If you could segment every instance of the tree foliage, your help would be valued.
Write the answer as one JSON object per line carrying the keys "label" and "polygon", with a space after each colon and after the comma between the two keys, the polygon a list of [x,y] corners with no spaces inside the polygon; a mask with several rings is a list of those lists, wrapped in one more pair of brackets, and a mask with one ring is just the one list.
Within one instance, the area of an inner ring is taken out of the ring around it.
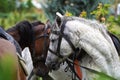
{"label": "tree foliage", "polygon": [[24,11],[31,10],[32,6],[33,8],[32,0],[26,0],[28,1],[24,1],[20,2],[20,5],[18,9],[19,11],[23,11],[24,9]]}
{"label": "tree foliage", "polygon": [[42,5],[43,7],[43,9],[46,15],[50,20],[54,20],[55,18],[56,11],[57,12],[61,12],[59,13],[65,14],[66,11],[71,12],[73,15],[78,16],[79,16],[82,11],[83,11],[87,12],[87,16],[85,17],[90,18],[92,18],[92,15],[89,13],[94,10],[95,10],[98,5],[98,3],[109,4],[110,4],[115,0],[46,0],[46,5],[48,6]]}
{"label": "tree foliage", "polygon": [[16,0],[1,0],[0,3],[0,12],[4,13],[9,12],[15,10],[16,6]]}

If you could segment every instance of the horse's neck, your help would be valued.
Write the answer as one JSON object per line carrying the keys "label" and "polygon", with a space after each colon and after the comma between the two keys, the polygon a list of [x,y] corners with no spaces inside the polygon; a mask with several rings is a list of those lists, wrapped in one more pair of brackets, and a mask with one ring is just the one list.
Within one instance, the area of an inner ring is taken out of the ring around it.
{"label": "horse's neck", "polygon": [[[96,51],[97,49],[98,51],[100,47],[104,47],[109,50],[109,49],[111,50],[107,52],[115,53],[111,55],[113,56],[115,60],[117,59],[118,61],[119,57],[118,59],[118,54],[115,48],[111,38],[110,37],[104,28],[101,28],[101,30],[93,28],[93,27],[86,25],[77,21],[72,21],[74,22],[69,22],[66,24],[67,28],[65,32],[69,35],[71,40],[75,46],[79,46],[79,47],[83,46],[85,48],[84,42],[86,45],[86,47],[90,47],[95,48],[97,47]],[[99,45],[102,44],[104,45]],[[79,43],[81,44],[78,44]],[[105,45],[107,46],[104,46]]]}
{"label": "horse's neck", "polygon": [[87,25],[84,24],[77,21],[72,21],[71,23],[71,21],[66,23],[66,28],[68,29],[65,29],[66,34],[68,34],[69,35],[71,40],[75,46],[76,48],[76,46],[80,48],[82,47],[88,54],[92,59],[95,64],[95,65],[92,65],[95,66],[96,65],[102,72],[108,73],[106,74],[113,76],[117,78],[120,76],[120,67],[119,58],[116,50],[111,39],[107,33],[105,32],[107,31],[101,31],[98,29],[96,29]]}

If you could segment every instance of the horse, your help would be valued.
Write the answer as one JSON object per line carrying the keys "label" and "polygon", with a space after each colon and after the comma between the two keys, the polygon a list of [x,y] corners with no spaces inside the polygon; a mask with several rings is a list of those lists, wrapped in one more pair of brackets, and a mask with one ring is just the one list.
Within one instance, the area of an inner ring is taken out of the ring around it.
{"label": "horse", "polygon": [[[13,27],[7,30],[7,32],[15,38],[19,43],[20,44],[21,44],[22,49],[23,49],[28,46],[30,50],[31,53],[33,54],[37,54],[35,58],[41,59],[40,63],[39,61],[36,62],[39,62],[34,65],[39,66],[34,68],[34,73],[40,76],[41,76],[41,73],[43,76],[44,71],[46,75],[47,74],[49,73],[45,72],[45,69],[47,72],[47,69],[44,63],[46,58],[47,50],[48,52],[49,37],[48,37],[50,32],[50,30],[49,32],[50,27],[45,31],[45,26],[47,25],[45,24],[41,23],[43,22],[37,21],[31,23],[27,21],[23,21],[19,23]],[[58,80],[60,78],[55,74],[61,74],[61,77],[63,74],[64,78],[66,76],[62,73],[60,72],[64,72],[63,68],[62,68],[58,71],[50,73],[51,76],[54,76],[52,77]],[[31,44],[35,44],[36,46],[36,47],[29,45],[25,45],[23,44],[27,42]],[[33,59],[33,62],[35,62],[35,59]],[[66,77],[67,79],[70,75],[68,74],[68,77]],[[31,40],[34,38],[36,40]],[[47,49],[45,45],[47,44]],[[19,29],[16,27],[19,26]],[[67,66],[63,66],[64,68]],[[48,25],[51,26],[49,25],[51,24],[47,24]],[[36,39],[34,37],[35,35]],[[44,70],[41,69],[43,68]],[[48,21],[47,23],[49,23]],[[47,36],[46,34],[47,32]],[[28,55],[27,53],[26,55]],[[34,27],[35,26],[37,27]],[[27,39],[24,39],[25,38]],[[37,72],[38,71],[40,72]],[[66,72],[65,73],[66,75]]]}
{"label": "horse", "polygon": [[[111,80],[115,80],[115,79],[119,80],[120,78],[120,64],[119,60],[118,51],[120,48],[118,50],[116,49],[117,45],[114,45],[115,39],[114,41],[111,39],[115,38],[114,36],[110,37],[110,35],[107,30],[105,25],[99,23],[99,22],[78,17],[73,17],[75,16],[70,17],[66,17],[61,15],[62,14],[57,13],[58,17],[53,26],[52,29],[50,36],[50,40],[49,51],[48,51],[46,60],[45,64],[52,70],[58,70],[60,66],[60,64],[64,61],[68,61],[75,65],[77,65],[72,61],[74,61],[74,58],[78,57],[79,54],[81,49],[83,49],[88,54],[80,61],[80,65],[78,65],[76,66],[78,66],[85,70],[81,72],[87,76],[82,80],[91,80],[96,79],[97,75],[93,74],[92,72],[98,73],[104,75]],[[71,61],[69,58],[72,53],[73,60]]]}
{"label": "horse", "polygon": [[[0,76],[0,80],[26,80],[26,75],[23,69],[23,67],[21,63],[22,60],[20,56],[17,55],[19,55],[21,50],[18,44],[10,35],[5,32],[5,30],[3,30],[0,26],[0,72],[1,70]],[[6,76],[7,74],[7,78]]]}
{"label": "horse", "polygon": [[[32,58],[33,63],[33,67],[34,67],[32,71],[32,75],[34,73],[38,76],[43,77],[43,79],[45,78],[46,80],[49,70],[45,64],[45,61],[46,57],[49,44],[49,29],[50,29],[49,25],[46,25],[40,21],[36,21],[29,23],[31,22],[24,20],[26,21],[22,21],[18,23],[14,26],[13,27],[8,29],[9,30],[6,30],[7,33],[14,37],[15,40],[19,43],[21,48],[22,48],[22,50],[26,47],[28,47],[30,51]],[[49,24],[49,21],[48,22]]]}

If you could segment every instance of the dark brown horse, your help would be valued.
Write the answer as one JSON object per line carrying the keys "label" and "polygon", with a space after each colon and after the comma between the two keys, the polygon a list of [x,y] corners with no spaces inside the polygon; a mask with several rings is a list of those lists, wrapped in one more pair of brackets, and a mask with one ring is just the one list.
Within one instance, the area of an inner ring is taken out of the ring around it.
{"label": "dark brown horse", "polygon": [[21,65],[20,61],[20,57],[17,56],[20,54],[18,54],[20,50],[18,52],[19,46],[12,37],[8,34],[0,27],[0,72],[1,70],[0,75],[0,80],[26,80],[26,76],[24,72],[23,67]]}
{"label": "dark brown horse", "polygon": [[13,36],[15,40],[19,43],[22,49],[22,51],[25,47],[29,47],[31,54],[34,68],[33,71],[36,75],[43,77],[47,75],[48,75],[49,70],[48,69],[46,65],[45,64],[46,57],[49,44],[49,35],[50,31],[49,33],[50,28],[49,25],[46,25],[39,21],[36,21],[31,23],[28,21],[22,21],[20,22],[13,27],[7,30],[7,34],[8,33]]}

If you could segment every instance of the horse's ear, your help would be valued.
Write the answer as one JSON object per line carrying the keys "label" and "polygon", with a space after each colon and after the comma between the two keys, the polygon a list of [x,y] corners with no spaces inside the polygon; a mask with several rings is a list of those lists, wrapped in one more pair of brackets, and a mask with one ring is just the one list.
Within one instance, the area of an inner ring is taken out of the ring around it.
{"label": "horse's ear", "polygon": [[58,12],[56,12],[56,15],[62,20],[64,16]]}
{"label": "horse's ear", "polygon": [[47,30],[48,35],[51,31],[52,27],[52,25],[48,19],[46,23],[47,29]]}
{"label": "horse's ear", "polygon": [[61,24],[64,16],[58,12],[55,14],[57,15],[56,20],[56,22],[57,24],[59,28]]}
{"label": "horse's ear", "polygon": [[51,25],[50,20],[47,20],[46,24],[47,26],[47,28],[51,28],[52,27],[52,23]]}

